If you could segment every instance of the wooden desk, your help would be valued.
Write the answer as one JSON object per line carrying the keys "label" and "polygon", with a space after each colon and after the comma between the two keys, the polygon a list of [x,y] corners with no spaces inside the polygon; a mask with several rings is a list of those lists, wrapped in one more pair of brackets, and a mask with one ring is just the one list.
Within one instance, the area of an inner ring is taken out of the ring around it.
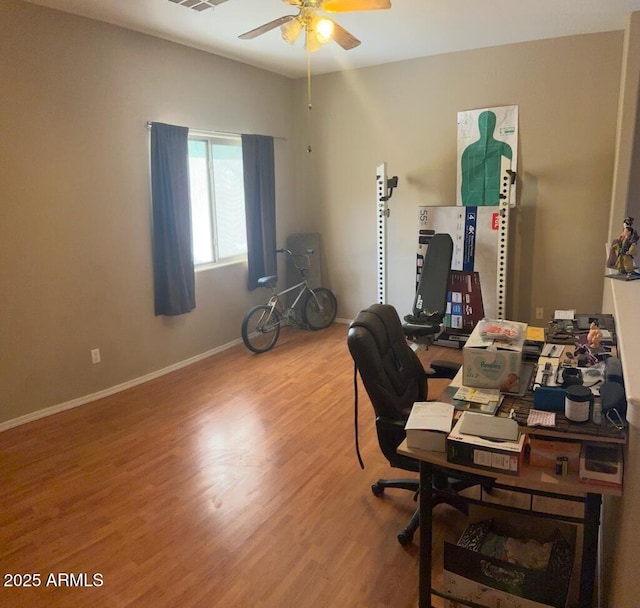
{"label": "wooden desk", "polygon": [[591,422],[575,423],[566,418],[563,412],[556,412],[556,422],[554,427],[527,427],[527,420],[529,411],[533,405],[531,399],[510,396],[506,396],[497,415],[508,415],[512,409],[521,431],[525,433],[552,438],[564,438],[579,441],[593,441],[625,444],[627,440],[627,434],[626,429],[622,430],[617,429],[607,422],[603,425],[597,425]]}
{"label": "wooden desk", "polygon": [[[505,475],[447,462],[445,453],[419,450],[407,447],[406,440],[398,448],[399,453],[420,460],[420,524],[419,533],[420,543],[419,566],[419,608],[431,608],[431,593],[450,599],[454,599],[440,591],[432,589],[431,574],[432,530],[432,497],[438,491],[433,489],[432,480],[434,471],[464,472],[473,475],[478,481],[493,480],[494,487],[523,492],[532,496],[542,496],[582,503],[585,507],[581,518],[554,515],[553,519],[561,520],[583,525],[583,546],[580,573],[579,608],[592,608],[597,559],[598,539],[602,495],[621,495],[621,488],[605,485],[587,484],[580,481],[577,474],[558,476],[548,469],[526,466],[519,476]],[[486,503],[491,507],[538,516],[543,513],[533,509],[533,498],[529,510]],[[565,431],[555,433],[565,438],[585,439]],[[596,439],[607,441],[605,436]],[[471,503],[483,502],[471,499]],[[547,428],[547,435],[552,432]]]}

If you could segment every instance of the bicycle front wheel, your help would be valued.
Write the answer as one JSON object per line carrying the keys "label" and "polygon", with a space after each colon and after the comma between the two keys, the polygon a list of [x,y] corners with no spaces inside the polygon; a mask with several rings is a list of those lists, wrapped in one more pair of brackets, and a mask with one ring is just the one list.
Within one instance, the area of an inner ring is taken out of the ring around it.
{"label": "bicycle front wheel", "polygon": [[280,316],[276,309],[266,305],[260,305],[251,309],[246,315],[242,323],[242,338],[245,345],[248,349],[256,353],[261,353],[270,350],[275,344],[278,338],[280,329]]}
{"label": "bicycle front wheel", "polygon": [[337,301],[335,295],[327,288],[312,289],[307,295],[302,308],[304,320],[311,330],[317,330],[325,328],[332,324],[335,319],[337,311]]}

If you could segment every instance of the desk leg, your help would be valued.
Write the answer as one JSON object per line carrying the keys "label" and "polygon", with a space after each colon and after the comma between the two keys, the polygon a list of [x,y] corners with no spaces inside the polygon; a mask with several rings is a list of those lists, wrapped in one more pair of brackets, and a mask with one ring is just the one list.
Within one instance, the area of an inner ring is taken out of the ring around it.
{"label": "desk leg", "polygon": [[580,608],[592,608],[593,604],[594,587],[594,583],[596,575],[598,548],[598,534],[600,523],[600,515],[602,498],[600,494],[589,493],[586,495],[585,506],[583,536],[583,551],[581,569],[579,597],[579,604]]}
{"label": "desk leg", "polygon": [[419,537],[420,541],[419,556],[419,608],[431,608],[431,594],[432,582],[431,578],[432,550],[432,487],[433,467],[430,463],[420,462],[420,485],[419,500],[420,516]]}

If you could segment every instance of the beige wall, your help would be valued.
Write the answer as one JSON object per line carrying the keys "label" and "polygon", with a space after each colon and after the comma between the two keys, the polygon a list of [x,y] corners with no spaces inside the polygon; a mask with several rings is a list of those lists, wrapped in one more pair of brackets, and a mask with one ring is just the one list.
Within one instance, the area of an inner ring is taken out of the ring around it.
{"label": "beige wall", "polygon": [[340,316],[351,317],[376,299],[376,206],[375,167],[387,160],[389,175],[399,176],[399,185],[390,202],[391,215],[388,225],[389,276],[388,301],[407,313],[413,301],[413,281],[417,206],[455,204],[456,172],[456,117],[459,110],[514,104],[519,106],[518,206],[511,226],[512,244],[507,304],[509,317],[523,321],[533,321],[535,307],[543,306],[548,316],[557,308],[599,309],[601,305],[603,250],[609,216],[623,32],[616,32],[534,42],[412,60],[314,78],[310,133],[306,133],[305,81],[298,81],[296,108],[301,126],[302,144],[311,141],[313,152],[299,159],[298,173],[309,176],[298,196],[309,202],[308,226],[319,224],[324,237],[331,283],[341,305]]}
{"label": "beige wall", "polygon": [[619,90],[619,100],[620,106],[618,114],[616,160],[613,185],[609,232],[607,242],[619,235],[621,231],[623,218],[628,214],[634,215],[640,223],[640,127],[640,104],[638,100],[640,93],[640,11],[630,15],[624,38],[623,68]]}
{"label": "beige wall", "polygon": [[[0,423],[135,379],[239,339],[242,316],[259,294],[246,292],[246,265],[229,266],[197,274],[197,309],[177,319],[153,316],[147,120],[154,120],[204,129],[276,135],[288,140],[276,140],[278,232],[281,243],[294,228],[291,128],[292,82],[286,78],[151,37],[13,0],[0,2],[0,286]],[[103,363],[92,366],[89,353],[92,348],[101,348]]]}
{"label": "beige wall", "polygon": [[[635,377],[638,325],[637,301],[634,314],[628,312],[624,321],[617,314],[620,309],[634,310],[633,306],[623,306],[630,302],[629,293],[639,295],[640,285],[606,280],[604,286],[603,309],[616,314],[616,321],[621,341],[627,340],[627,350],[623,358],[627,395],[630,402],[628,408],[628,441],[625,456],[624,494],[622,498],[605,497],[602,522],[603,563],[605,567],[603,586],[604,606],[621,606],[640,607],[640,600],[636,580],[636,558],[638,531],[640,527],[640,470],[637,464],[640,460],[640,436],[637,417],[637,381]],[[630,17],[625,33],[623,68],[621,80],[616,157],[608,242],[620,233],[622,220],[630,212],[640,222],[640,149],[640,12],[635,12]],[[613,288],[617,297],[614,303]]]}

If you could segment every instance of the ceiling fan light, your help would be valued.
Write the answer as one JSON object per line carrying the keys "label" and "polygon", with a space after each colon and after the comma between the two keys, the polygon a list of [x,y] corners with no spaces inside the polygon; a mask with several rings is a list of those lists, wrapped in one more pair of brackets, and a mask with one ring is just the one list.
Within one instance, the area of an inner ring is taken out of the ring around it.
{"label": "ceiling fan light", "polygon": [[281,34],[283,39],[290,44],[294,45],[299,35],[302,30],[303,26],[302,22],[296,18],[289,21],[281,26]]}
{"label": "ceiling fan light", "polygon": [[334,28],[334,24],[332,20],[325,18],[319,18],[314,26],[314,30],[316,34],[318,40],[320,44],[326,43],[333,38]]}

